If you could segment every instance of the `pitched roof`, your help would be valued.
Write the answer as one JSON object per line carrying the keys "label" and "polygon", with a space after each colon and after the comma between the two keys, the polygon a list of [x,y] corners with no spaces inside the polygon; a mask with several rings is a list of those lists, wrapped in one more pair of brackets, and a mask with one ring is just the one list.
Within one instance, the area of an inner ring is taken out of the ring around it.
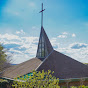
{"label": "pitched roof", "polygon": [[12,78],[16,78],[18,76],[22,76],[29,73],[37,68],[42,61],[40,59],[36,58],[33,58],[29,60],[18,65],[12,66],[10,68],[6,69],[2,75],[2,77]]}
{"label": "pitched roof", "polygon": [[88,77],[88,66],[85,65],[80,62],[73,59],[72,58],[65,55],[61,53],[54,50],[53,49],[53,48],[49,40],[45,31],[43,27],[41,27],[41,31],[39,40],[38,47],[37,51],[36,58],[34,58],[25,62],[22,63],[16,66],[13,66],[5,70],[5,71],[2,75],[2,77],[14,78],[18,76],[22,76],[29,73],[33,70],[41,71],[43,70],[47,71],[49,70],[54,71],[54,76],[61,79],[71,78],[75,78]]}
{"label": "pitched roof", "polygon": [[88,66],[85,65],[67,56],[54,50],[44,61],[38,68],[37,71],[40,71],[44,69],[46,71],[50,70],[53,71],[54,71],[54,76],[59,78],[62,79],[71,78],[75,78],[88,77]]}
{"label": "pitched roof", "polygon": [[[51,44],[45,32],[43,26],[41,29],[40,37],[39,41],[37,54],[39,53],[39,49],[43,48],[44,47],[40,47],[40,44],[45,44],[45,49],[46,47],[45,53],[47,49],[48,53],[47,54],[44,58],[44,59],[39,58],[39,59],[37,58],[38,56],[37,57],[22,63],[16,66],[13,66],[9,68],[6,70],[5,71],[2,75],[2,77],[14,78],[18,76],[22,76],[29,73],[33,70],[41,71],[43,70],[47,71],[48,70],[54,71],[54,76],[61,79],[71,78],[75,78],[88,77],[88,66],[87,66],[83,64],[78,61],[75,60],[61,53],[54,50],[53,49]],[[44,41],[43,43],[41,42],[41,38],[43,37]],[[42,53],[41,51],[40,53]]]}
{"label": "pitched roof", "polygon": [[[48,54],[40,65],[37,69],[37,71],[42,71],[43,70],[47,71],[50,70],[55,72],[54,75],[54,76],[59,78],[62,79],[71,78],[75,78],[88,77],[88,66],[85,65],[80,62],[73,59],[72,58],[65,55],[61,53],[54,50],[53,49],[51,44],[45,32],[43,27],[42,26],[41,30],[39,42],[40,44],[41,36],[45,37],[44,38],[44,42],[46,43],[46,47],[49,53]],[[39,44],[38,46],[38,51],[39,49]]]}

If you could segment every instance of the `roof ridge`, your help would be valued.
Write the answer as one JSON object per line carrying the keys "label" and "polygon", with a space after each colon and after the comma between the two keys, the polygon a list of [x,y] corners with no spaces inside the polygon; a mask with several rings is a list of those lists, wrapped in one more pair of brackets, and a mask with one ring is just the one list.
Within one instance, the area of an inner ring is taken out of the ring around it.
{"label": "roof ridge", "polygon": [[45,58],[35,70],[36,70],[47,60],[45,59],[49,59],[47,58],[52,54],[54,50],[52,50],[49,55]]}

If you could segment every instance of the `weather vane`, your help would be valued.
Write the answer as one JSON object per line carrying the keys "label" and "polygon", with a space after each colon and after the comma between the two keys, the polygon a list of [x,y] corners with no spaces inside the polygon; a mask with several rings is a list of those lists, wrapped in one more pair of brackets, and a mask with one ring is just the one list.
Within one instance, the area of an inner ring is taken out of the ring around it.
{"label": "weather vane", "polygon": [[41,13],[41,27],[43,27],[43,11],[46,9],[43,9],[43,2],[42,4],[42,10],[38,13]]}

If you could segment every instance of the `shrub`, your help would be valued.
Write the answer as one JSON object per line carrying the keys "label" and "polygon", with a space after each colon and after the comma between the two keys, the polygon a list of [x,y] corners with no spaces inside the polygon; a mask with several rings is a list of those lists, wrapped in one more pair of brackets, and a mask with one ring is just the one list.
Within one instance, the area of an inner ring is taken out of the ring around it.
{"label": "shrub", "polygon": [[19,78],[19,82],[18,79],[18,78],[16,78],[12,86],[16,88],[60,88],[59,85],[59,79],[51,75],[55,72],[51,72],[49,69],[48,72],[44,72],[44,70],[41,71],[43,72],[38,71],[40,72],[33,71],[32,73],[34,74],[30,76],[26,75],[24,78],[24,76],[20,78]]}
{"label": "shrub", "polygon": [[70,86],[70,88],[77,88],[77,86]]}

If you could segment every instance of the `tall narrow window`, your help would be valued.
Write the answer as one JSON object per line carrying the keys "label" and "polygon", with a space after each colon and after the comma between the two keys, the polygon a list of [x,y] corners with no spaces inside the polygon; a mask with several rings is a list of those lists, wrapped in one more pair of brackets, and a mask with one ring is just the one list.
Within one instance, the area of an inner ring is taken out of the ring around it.
{"label": "tall narrow window", "polygon": [[38,49],[37,53],[37,57],[40,58],[45,58],[48,54],[48,52],[46,48],[45,49],[46,45],[45,40],[43,35],[40,36],[40,37]]}

